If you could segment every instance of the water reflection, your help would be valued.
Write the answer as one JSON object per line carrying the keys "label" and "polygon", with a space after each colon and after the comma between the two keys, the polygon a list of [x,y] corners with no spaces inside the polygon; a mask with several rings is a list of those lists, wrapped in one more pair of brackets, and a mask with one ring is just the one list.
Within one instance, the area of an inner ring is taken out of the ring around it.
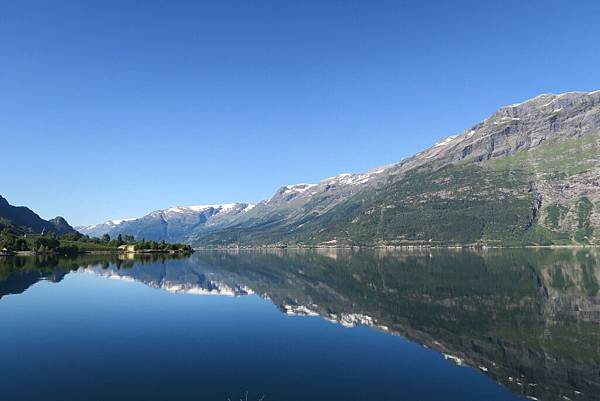
{"label": "water reflection", "polygon": [[317,315],[346,326],[367,325],[392,334],[398,334],[443,353],[452,363],[470,365],[511,389],[514,393],[542,400],[600,400],[600,272],[598,251],[587,249],[560,249],[556,250],[491,250],[480,252],[453,250],[420,252],[329,250],[279,250],[224,252],[200,252],[188,259],[150,258],[129,260],[90,256],[73,259],[28,259],[8,258],[0,262],[0,296],[19,293],[40,279],[59,281],[72,269],[116,279],[134,280],[155,288],[190,294],[240,296],[255,293],[271,300],[284,314]]}

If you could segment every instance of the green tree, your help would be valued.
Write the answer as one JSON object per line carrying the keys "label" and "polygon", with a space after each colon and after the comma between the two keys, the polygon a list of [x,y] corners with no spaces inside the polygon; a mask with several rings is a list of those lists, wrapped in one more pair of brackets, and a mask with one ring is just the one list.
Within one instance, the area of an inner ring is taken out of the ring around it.
{"label": "green tree", "polygon": [[0,234],[0,248],[6,248],[12,250],[16,249],[15,248],[15,243],[17,239],[17,238],[14,234],[7,230],[3,230],[2,234]]}
{"label": "green tree", "polygon": [[14,250],[17,251],[28,251],[29,249],[29,247],[27,241],[23,238],[17,238],[15,241],[14,246]]}
{"label": "green tree", "polygon": [[84,236],[80,233],[76,231],[72,232],[70,232],[66,233],[61,236],[61,239],[71,241],[80,241]]}
{"label": "green tree", "polygon": [[50,236],[46,237],[37,237],[34,242],[34,249],[40,252],[53,251],[59,248],[60,244],[59,240],[54,236]]}

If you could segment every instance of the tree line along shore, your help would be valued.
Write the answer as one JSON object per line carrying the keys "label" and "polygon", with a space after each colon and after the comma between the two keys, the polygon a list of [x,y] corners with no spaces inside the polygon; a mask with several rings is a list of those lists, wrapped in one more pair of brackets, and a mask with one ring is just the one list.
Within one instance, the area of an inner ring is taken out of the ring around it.
{"label": "tree line along shore", "polygon": [[0,255],[29,254],[64,254],[68,255],[84,253],[193,253],[191,245],[179,243],[169,243],[165,241],[137,240],[132,235],[119,235],[113,239],[107,233],[100,238],[92,237],[76,232],[70,232],[60,235],[54,233],[42,234],[26,234],[18,235],[8,230],[1,230],[0,235]]}

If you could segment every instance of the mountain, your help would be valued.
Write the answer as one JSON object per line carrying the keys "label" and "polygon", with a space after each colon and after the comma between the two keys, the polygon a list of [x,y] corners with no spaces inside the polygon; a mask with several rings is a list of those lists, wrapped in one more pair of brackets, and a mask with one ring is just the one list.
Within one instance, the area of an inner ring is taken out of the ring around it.
{"label": "mountain", "polygon": [[284,186],[270,200],[260,203],[239,222],[204,236],[197,243],[201,245],[398,245],[437,245],[470,244],[502,245],[600,243],[600,91],[585,93],[545,94],[524,102],[501,108],[488,118],[456,136],[449,136],[423,152],[394,164],[362,174],[344,174],[327,179],[315,185]]}
{"label": "mountain", "polygon": [[69,225],[65,219],[60,216],[48,221],[43,219],[27,207],[19,206],[19,207],[10,205],[6,199],[0,196],[0,230],[7,228],[16,233],[40,233],[43,231],[61,234],[74,231],[74,229]]}
{"label": "mountain", "polygon": [[204,214],[196,210],[183,212],[184,207],[166,210],[182,210],[178,219],[163,216],[165,211],[159,211],[132,222],[109,223],[93,228],[79,228],[84,233],[98,232],[140,234],[147,238],[185,241],[201,246],[300,245],[305,246],[398,245],[499,245],[600,244],[600,91],[541,95],[524,102],[501,108],[489,117],[460,134],[447,137],[426,150],[399,162],[359,174],[344,173],[315,184],[284,185],[272,197],[240,212],[222,214],[218,207]]}
{"label": "mountain", "polygon": [[86,235],[97,237],[108,234],[112,237],[119,235],[132,235],[137,239],[193,242],[203,235],[228,225],[252,209],[254,205],[246,203],[229,203],[231,204],[211,205],[179,206],[153,212],[142,217],[119,220],[110,220],[104,223],[90,226],[77,227],[77,230]]}
{"label": "mountain", "polygon": [[[100,237],[105,234],[113,234],[117,231],[119,226],[126,221],[136,220],[132,218],[130,219],[123,219],[109,220],[103,223],[96,224],[87,226],[76,226],[75,229],[85,235],[88,235],[92,237]],[[118,235],[118,231],[116,234]]]}

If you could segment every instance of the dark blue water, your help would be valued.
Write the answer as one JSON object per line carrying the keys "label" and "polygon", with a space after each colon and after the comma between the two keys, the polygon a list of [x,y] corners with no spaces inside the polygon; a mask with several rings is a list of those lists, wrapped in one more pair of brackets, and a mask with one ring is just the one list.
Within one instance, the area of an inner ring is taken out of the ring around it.
{"label": "dark blue water", "polygon": [[[308,291],[286,277],[275,277],[258,266],[256,272],[208,263],[201,255],[188,260],[150,262],[119,269],[114,263],[87,265],[71,270],[58,282],[37,281],[19,295],[8,292],[0,301],[0,399],[8,400],[238,400],[247,396],[249,400],[417,400],[493,401],[523,399],[480,371],[478,367],[457,366],[437,351],[396,335],[394,330],[358,325],[350,328],[317,316],[291,316],[284,313],[281,304],[297,302]],[[339,317],[337,306],[368,304],[360,313],[373,309],[362,293],[354,299],[331,287],[331,277],[322,291],[331,304],[315,304],[322,294],[312,294],[313,309],[322,308]],[[214,295],[222,291],[226,277],[247,286],[254,284],[260,294],[240,295],[240,290],[233,291],[240,296]],[[429,337],[422,342],[448,347],[454,334],[445,332],[450,340],[437,339],[419,328],[418,334]],[[190,285],[184,291],[197,292],[196,285],[213,296],[169,292],[152,286],[182,291],[181,283]],[[485,360],[486,366],[507,361]],[[297,272],[298,259],[294,259],[292,271]],[[394,315],[388,322],[378,319],[376,323],[393,323]],[[246,283],[239,282],[244,275],[249,277]],[[380,304],[379,311],[391,306]]]}

